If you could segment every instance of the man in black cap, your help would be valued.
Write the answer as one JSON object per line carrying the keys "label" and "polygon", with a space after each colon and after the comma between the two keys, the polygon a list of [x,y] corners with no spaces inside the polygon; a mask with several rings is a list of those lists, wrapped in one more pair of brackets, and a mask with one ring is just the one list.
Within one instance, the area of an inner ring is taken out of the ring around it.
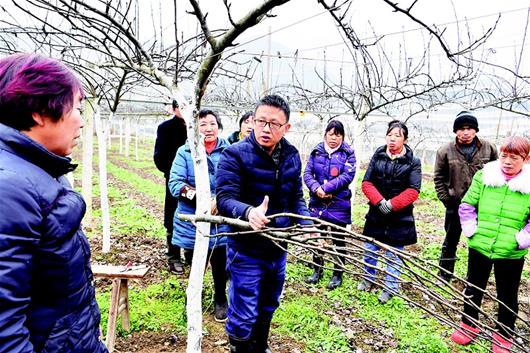
{"label": "man in black cap", "polygon": [[183,274],[184,270],[181,258],[181,251],[179,247],[172,244],[174,214],[177,207],[177,199],[172,196],[168,188],[169,173],[178,148],[186,142],[187,136],[186,124],[180,113],[177,100],[173,100],[172,105],[174,116],[170,119],[161,123],[158,127],[156,140],[154,150],[154,160],[155,164],[160,171],[164,173],[166,184],[164,211],[164,225],[167,232],[166,236],[167,242],[167,256],[169,271],[178,274]]}
{"label": "man in black cap", "polygon": [[477,118],[470,111],[461,111],[457,116],[454,122],[453,129],[456,135],[456,139],[444,145],[437,151],[434,175],[435,188],[439,199],[446,206],[445,225],[446,236],[443,244],[439,263],[441,268],[439,276],[448,283],[452,279],[455,263],[456,250],[461,234],[461,228],[458,210],[461,200],[467,191],[474,175],[478,170],[482,169],[483,165],[498,158],[498,154],[495,145],[477,136],[479,130]]}

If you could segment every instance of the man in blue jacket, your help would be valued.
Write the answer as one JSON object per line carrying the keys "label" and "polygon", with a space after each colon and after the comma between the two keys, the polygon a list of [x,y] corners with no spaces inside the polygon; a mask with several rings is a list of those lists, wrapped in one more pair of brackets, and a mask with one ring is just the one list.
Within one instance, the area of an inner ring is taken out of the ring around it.
{"label": "man in blue jacket", "polygon": [[[266,226],[279,228],[291,226],[296,220],[286,217],[268,219],[268,215],[287,212],[308,216],[309,212],[303,199],[300,156],[296,148],[283,137],[290,127],[289,120],[290,110],[288,104],[278,95],[268,95],[261,99],[257,105],[254,114],[254,128],[250,136],[242,141],[225,149],[218,164],[217,177],[217,206],[221,215],[248,220],[253,230],[259,230]],[[279,300],[285,278],[286,255],[285,244],[280,244],[283,249],[267,238],[257,235],[229,236],[227,247],[227,267],[230,278],[228,319],[226,329],[229,336],[231,352],[271,352],[267,343],[271,320],[274,312],[279,305]],[[312,222],[299,221],[308,224]]]}

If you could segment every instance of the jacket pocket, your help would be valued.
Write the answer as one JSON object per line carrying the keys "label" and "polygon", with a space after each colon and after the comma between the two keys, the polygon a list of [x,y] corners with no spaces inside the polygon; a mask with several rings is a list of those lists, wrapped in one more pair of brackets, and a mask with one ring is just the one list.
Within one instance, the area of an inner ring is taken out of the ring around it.
{"label": "jacket pocket", "polygon": [[80,319],[80,312],[74,312],[66,315],[57,320],[49,334],[43,349],[40,353],[54,353],[63,352],[65,346],[68,342],[68,339],[71,338],[71,333],[74,328],[78,323]]}
{"label": "jacket pocket", "polygon": [[240,252],[236,251],[232,254],[229,255],[233,255],[227,258],[227,268],[235,262],[238,257],[239,253]]}

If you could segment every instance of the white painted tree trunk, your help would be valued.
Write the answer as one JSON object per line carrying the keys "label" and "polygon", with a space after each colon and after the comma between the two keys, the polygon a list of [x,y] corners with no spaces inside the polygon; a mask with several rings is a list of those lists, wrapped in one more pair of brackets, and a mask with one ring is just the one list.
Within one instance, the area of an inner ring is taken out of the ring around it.
{"label": "white painted tree trunk", "polygon": [[82,195],[86,204],[86,211],[84,219],[85,222],[90,223],[92,219],[92,188],[93,166],[93,118],[94,112],[91,104],[92,102],[86,102],[89,104],[85,104],[85,112],[84,116],[85,124],[83,130],[83,139],[82,164],[83,168],[82,173]]}
{"label": "white painted tree trunk", "polygon": [[138,147],[139,141],[139,119],[137,119],[135,123],[135,158],[137,162],[139,159]]}
{"label": "white painted tree trunk", "polygon": [[[188,336],[186,353],[196,353],[201,352],[202,338],[202,294],[204,278],[204,271],[206,264],[209,240],[208,236],[210,232],[210,223],[197,222],[197,228],[193,259],[188,283],[188,287],[186,291],[187,297],[187,326]],[[195,105],[194,101],[190,106],[184,107],[180,110],[187,121],[188,135],[188,140],[194,164],[196,188],[196,202],[197,206],[196,211],[196,215],[209,215],[211,212],[211,194],[207,162],[203,139],[199,136],[197,120],[195,114],[192,110]]]}
{"label": "white painted tree trunk", "polygon": [[123,118],[121,119],[119,119],[119,154],[122,155],[123,153],[123,138],[124,134],[123,127]]}
{"label": "white painted tree trunk", "polygon": [[[99,106],[96,106],[94,114],[95,128],[98,140],[99,172],[100,196],[100,205],[102,216],[102,252],[107,254],[110,250],[110,242],[111,238],[110,227],[110,215],[109,208],[107,170],[106,161],[107,163],[106,136],[109,132],[104,130],[101,119]],[[113,113],[111,112],[109,117],[109,121],[112,117]]]}
{"label": "white painted tree trunk", "polygon": [[[111,113],[107,122],[107,127],[106,132],[107,130],[108,145],[107,149],[110,150],[112,147],[112,139],[113,129],[112,120],[114,117],[114,113]],[[114,130],[114,135],[115,133],[115,128]]]}
{"label": "white painted tree trunk", "polygon": [[129,158],[130,152],[131,132],[131,121],[130,117],[127,117],[125,121],[125,156]]}

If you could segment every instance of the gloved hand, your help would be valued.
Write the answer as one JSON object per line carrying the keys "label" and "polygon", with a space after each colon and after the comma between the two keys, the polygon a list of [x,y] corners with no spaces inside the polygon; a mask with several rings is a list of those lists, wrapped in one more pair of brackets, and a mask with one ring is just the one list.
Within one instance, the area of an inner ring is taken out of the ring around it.
{"label": "gloved hand", "polygon": [[530,233],[528,232],[524,229],[521,229],[516,235],[516,240],[519,246],[519,249],[525,249],[530,248]]}
{"label": "gloved hand", "polygon": [[380,211],[381,212],[386,215],[390,213],[391,213],[393,208],[391,203],[390,200],[382,199],[378,204],[378,208]]}
{"label": "gloved hand", "polygon": [[463,234],[468,238],[472,237],[476,231],[477,229],[477,222],[475,221],[465,221],[467,222],[462,222],[461,226]]}
{"label": "gloved hand", "polygon": [[193,187],[189,185],[185,184],[181,189],[179,194],[181,198],[186,199],[190,201],[195,201],[196,191],[197,190]]}

